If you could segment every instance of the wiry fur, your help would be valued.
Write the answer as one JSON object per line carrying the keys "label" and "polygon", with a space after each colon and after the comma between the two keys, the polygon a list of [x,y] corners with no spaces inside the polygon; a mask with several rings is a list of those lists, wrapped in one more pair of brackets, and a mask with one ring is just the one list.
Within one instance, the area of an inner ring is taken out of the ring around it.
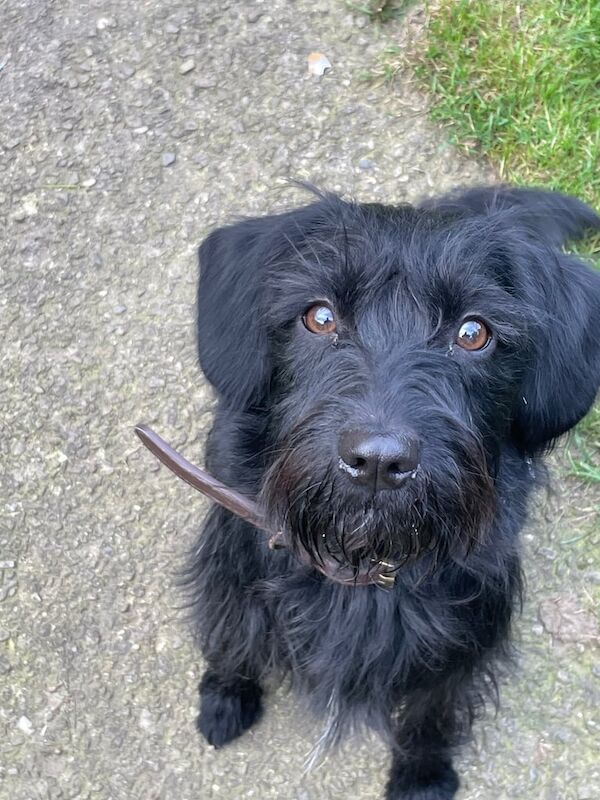
{"label": "wiry fur", "polygon": [[[387,793],[388,800],[450,800],[459,783],[451,764],[452,750],[466,735],[494,679],[494,663],[506,653],[512,613],[521,591],[518,533],[523,526],[540,454],[588,412],[600,383],[600,276],[559,249],[564,240],[600,226],[600,218],[577,200],[539,190],[476,189],[415,207],[349,203],[331,195],[319,195],[316,203],[286,214],[247,220],[213,232],[200,248],[201,276],[198,307],[200,365],[217,392],[218,405],[207,451],[207,467],[225,483],[262,498],[274,526],[282,525],[316,562],[326,554],[357,565],[368,553],[399,564],[394,589],[338,585],[295,559],[293,552],[267,550],[265,536],[221,508],[212,508],[188,567],[195,621],[208,668],[201,689],[200,730],[212,744],[222,745],[245,730],[261,713],[261,683],[268,674],[287,675],[318,712],[328,709],[327,735],[334,741],[347,725],[368,724],[388,738],[394,753]],[[372,493],[351,483],[338,468],[337,443],[341,431],[361,426],[412,431],[422,446],[419,468],[403,488]],[[481,352],[465,352],[454,343],[461,320],[475,314],[493,331],[493,342]],[[301,324],[302,313],[319,299],[335,307],[339,326],[336,336],[311,335]]]}

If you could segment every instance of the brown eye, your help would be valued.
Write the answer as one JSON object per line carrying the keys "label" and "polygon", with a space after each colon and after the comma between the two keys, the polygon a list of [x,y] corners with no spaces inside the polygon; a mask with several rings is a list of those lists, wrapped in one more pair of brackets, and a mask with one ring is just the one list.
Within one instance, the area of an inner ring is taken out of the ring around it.
{"label": "brown eye", "polygon": [[491,335],[487,327],[481,320],[475,319],[467,319],[460,327],[456,341],[459,346],[466,350],[474,351],[483,349],[490,341]]}
{"label": "brown eye", "polygon": [[308,309],[302,318],[305,327],[311,332],[317,334],[330,334],[336,332],[336,324],[334,312],[327,305],[321,304],[315,304]]}

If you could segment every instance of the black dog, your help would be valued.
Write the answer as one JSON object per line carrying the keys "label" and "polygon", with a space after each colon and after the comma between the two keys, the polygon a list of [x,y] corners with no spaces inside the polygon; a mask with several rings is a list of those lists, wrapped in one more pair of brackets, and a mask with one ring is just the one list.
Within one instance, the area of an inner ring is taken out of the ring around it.
{"label": "black dog", "polygon": [[198,632],[208,666],[201,684],[200,732],[216,747],[228,743],[260,718],[262,682],[267,674],[286,675],[318,711],[326,710],[326,739],[333,742],[348,725],[369,724],[389,739],[394,757],[386,793],[389,800],[450,800],[460,784],[450,758],[494,684],[494,663],[507,654],[511,615],[520,595],[519,532],[525,522],[528,496],[537,482],[537,458],[589,411],[600,383],[600,275],[560,250],[562,243],[600,225],[600,218],[578,200],[536,190],[478,189],[414,207],[348,203],[329,195],[290,213],[243,221],[212,233],[200,248],[201,274],[198,310],[199,355],[202,368],[219,396],[208,448],[207,467],[224,482],[261,499],[273,525],[285,530],[292,547],[274,552],[266,547],[266,537],[220,507],[211,510],[190,567]]}

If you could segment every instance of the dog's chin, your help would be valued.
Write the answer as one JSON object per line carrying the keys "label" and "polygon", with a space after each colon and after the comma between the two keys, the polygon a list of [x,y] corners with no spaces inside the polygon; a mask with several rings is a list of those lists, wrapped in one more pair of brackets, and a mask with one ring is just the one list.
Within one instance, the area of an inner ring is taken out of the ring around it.
{"label": "dog's chin", "polygon": [[305,527],[290,527],[290,533],[293,541],[298,541],[318,559],[326,558],[355,570],[359,575],[368,572],[383,562],[395,568],[414,560],[430,546],[429,531],[415,513],[395,513],[391,510],[380,508],[376,502],[372,502],[354,510],[349,502],[343,505],[343,510],[328,518],[313,509],[307,509],[304,515]]}
{"label": "dog's chin", "polygon": [[326,574],[336,570],[345,576],[355,575],[362,582],[368,582],[368,576],[382,570],[395,572],[428,556],[427,562],[437,566],[447,555],[466,555],[479,540],[487,525],[491,504],[457,502],[455,493],[447,497],[431,492],[432,482],[421,473],[403,489],[366,494],[348,491],[343,480],[324,478],[321,482],[291,481],[289,473],[272,471],[263,487],[262,500],[273,526],[285,532],[287,544],[300,555],[303,562],[312,564]]}
{"label": "dog's chin", "polygon": [[370,576],[382,571],[393,572],[441,546],[434,527],[424,514],[424,503],[417,486],[405,496],[383,497],[373,496],[360,500],[354,496],[321,487],[319,491],[298,488],[291,496],[275,483],[264,496],[271,519],[275,519],[278,528],[285,531],[288,545],[298,553],[304,563],[311,563],[324,574],[335,573],[349,580],[353,574],[360,582],[369,582]]}

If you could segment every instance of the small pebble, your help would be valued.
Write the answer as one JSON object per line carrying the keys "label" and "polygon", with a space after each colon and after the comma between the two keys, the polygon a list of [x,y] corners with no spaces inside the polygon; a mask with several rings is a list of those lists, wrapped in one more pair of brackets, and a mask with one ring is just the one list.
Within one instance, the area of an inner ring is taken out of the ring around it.
{"label": "small pebble", "polygon": [[113,28],[117,26],[116,20],[112,17],[99,17],[96,22],[96,26],[97,30],[104,30],[107,28]]}
{"label": "small pebble", "polygon": [[358,163],[359,168],[362,170],[372,170],[375,165],[373,161],[368,158],[361,158]]}
{"label": "small pebble", "polygon": [[551,548],[545,547],[539,547],[539,553],[547,559],[551,561],[556,560],[556,551]]}
{"label": "small pebble", "polygon": [[262,58],[258,58],[248,62],[248,67],[254,74],[260,75],[264,73],[268,65],[267,59]]}
{"label": "small pebble", "polygon": [[195,81],[194,86],[199,89],[209,89],[213,88],[217,85],[216,80],[212,77],[206,76]]}
{"label": "small pebble", "polygon": [[175,153],[169,152],[165,152],[162,156],[162,164],[164,167],[168,167],[174,164],[176,160],[176,157]]}
{"label": "small pebble", "polygon": [[190,72],[195,68],[195,64],[194,60],[190,58],[182,62],[179,68],[180,74],[184,75]]}
{"label": "small pebble", "polygon": [[537,636],[541,636],[544,635],[544,627],[540,624],[534,624],[531,629],[533,634]]}
{"label": "small pebble", "polygon": [[17,723],[17,727],[24,733],[30,736],[33,734],[33,725],[31,721],[27,717],[23,715],[19,719]]}
{"label": "small pebble", "polygon": [[139,724],[142,729],[149,731],[154,728],[154,722],[152,714],[147,709],[143,709],[140,713],[139,720]]}

